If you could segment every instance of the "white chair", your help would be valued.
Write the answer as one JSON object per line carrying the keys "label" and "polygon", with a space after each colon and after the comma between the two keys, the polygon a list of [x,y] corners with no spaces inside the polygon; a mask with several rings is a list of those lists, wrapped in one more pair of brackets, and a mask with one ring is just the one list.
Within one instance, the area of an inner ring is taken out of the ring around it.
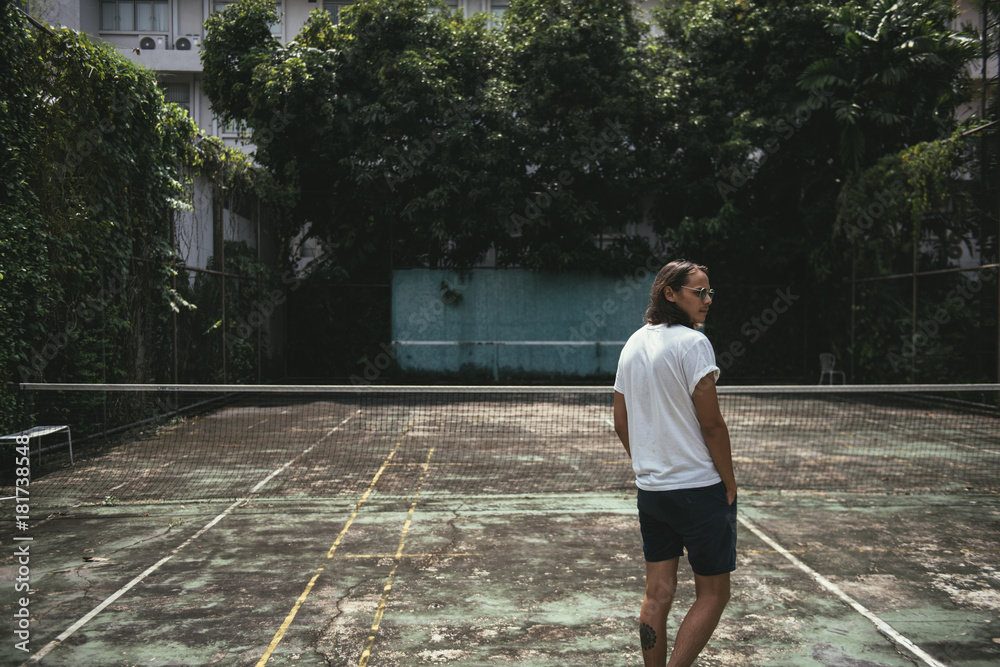
{"label": "white chair", "polygon": [[846,384],[846,377],[843,371],[834,370],[836,361],[835,355],[831,353],[820,353],[821,373],[819,384],[823,384],[824,378],[829,376],[829,384],[834,384],[834,376],[839,375],[843,384]]}

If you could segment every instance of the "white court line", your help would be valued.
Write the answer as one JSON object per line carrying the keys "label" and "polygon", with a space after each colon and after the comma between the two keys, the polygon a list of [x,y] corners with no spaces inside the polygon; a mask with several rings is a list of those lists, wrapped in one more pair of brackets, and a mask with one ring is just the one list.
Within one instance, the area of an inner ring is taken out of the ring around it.
{"label": "white court line", "polygon": [[[28,659],[22,665],[37,663],[44,657],[119,598],[169,561],[178,553],[205,533],[248,499],[245,497],[237,500],[193,535],[175,548],[167,555],[126,584],[77,621]],[[322,442],[346,423],[357,415],[359,411],[346,418],[306,449],[272,472],[252,489],[250,493],[255,493],[268,482]]]}
{"label": "white court line", "polygon": [[905,648],[925,663],[931,667],[948,667],[942,663],[936,660],[894,629],[887,623],[846,593],[835,584],[811,568],[768,536],[742,515],[738,515],[738,520],[749,530],[818,583],[853,608],[860,614],[870,621],[884,634],[900,646]]}

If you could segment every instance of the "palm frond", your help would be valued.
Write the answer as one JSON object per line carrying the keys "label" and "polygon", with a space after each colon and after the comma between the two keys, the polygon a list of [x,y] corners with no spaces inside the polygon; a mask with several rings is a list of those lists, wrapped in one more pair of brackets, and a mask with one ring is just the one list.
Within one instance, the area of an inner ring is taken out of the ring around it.
{"label": "palm frond", "polygon": [[906,119],[906,116],[898,114],[882,109],[873,109],[869,112],[869,116],[878,124],[886,127],[903,123]]}
{"label": "palm frond", "polygon": [[862,108],[857,104],[849,100],[839,100],[834,102],[831,106],[834,112],[835,117],[838,122],[842,122],[850,126],[856,125],[863,113]]}

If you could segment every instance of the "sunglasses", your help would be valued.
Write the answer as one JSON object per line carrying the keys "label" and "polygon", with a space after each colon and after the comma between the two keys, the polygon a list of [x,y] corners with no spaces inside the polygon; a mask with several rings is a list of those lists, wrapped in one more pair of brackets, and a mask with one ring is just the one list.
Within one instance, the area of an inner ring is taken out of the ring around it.
{"label": "sunglasses", "polygon": [[685,289],[688,289],[697,292],[698,297],[701,301],[705,301],[707,297],[714,299],[714,289],[707,289],[703,287],[699,288],[694,288],[685,286],[681,286]]}

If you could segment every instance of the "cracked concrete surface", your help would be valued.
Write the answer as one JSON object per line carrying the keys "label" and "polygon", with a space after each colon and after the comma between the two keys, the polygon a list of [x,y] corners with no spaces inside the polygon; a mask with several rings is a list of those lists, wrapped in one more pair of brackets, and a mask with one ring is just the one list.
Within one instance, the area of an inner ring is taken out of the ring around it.
{"label": "cracked concrete surface", "polygon": [[[54,665],[256,665],[299,599],[303,600],[267,665],[358,665],[380,606],[382,615],[371,649],[370,665],[640,665],[635,624],[643,586],[643,567],[632,495],[625,493],[461,497],[427,495],[417,503],[402,555],[395,557],[411,498],[374,494],[358,514],[332,559],[326,555],[355,507],[350,498],[251,503],[237,508],[79,629],[41,662]],[[740,508],[758,527],[945,665],[967,667],[1000,663],[1000,576],[1000,503],[996,497],[803,494],[743,494]],[[753,534],[741,531],[732,602],[698,665],[891,667],[920,664],[839,599],[826,592]],[[121,507],[79,507],[36,527],[32,544],[31,647],[36,651],[218,516],[226,504],[199,503],[144,506],[140,516]],[[16,596],[9,583],[0,592],[0,617],[11,620]],[[24,658],[9,639],[0,645],[0,664],[16,664]],[[85,555],[113,558],[120,566],[85,569]],[[693,584],[684,578],[676,608],[682,611],[693,597]],[[0,561],[0,576],[8,583],[16,569],[9,551]],[[384,590],[390,572],[394,572],[391,591]]]}

